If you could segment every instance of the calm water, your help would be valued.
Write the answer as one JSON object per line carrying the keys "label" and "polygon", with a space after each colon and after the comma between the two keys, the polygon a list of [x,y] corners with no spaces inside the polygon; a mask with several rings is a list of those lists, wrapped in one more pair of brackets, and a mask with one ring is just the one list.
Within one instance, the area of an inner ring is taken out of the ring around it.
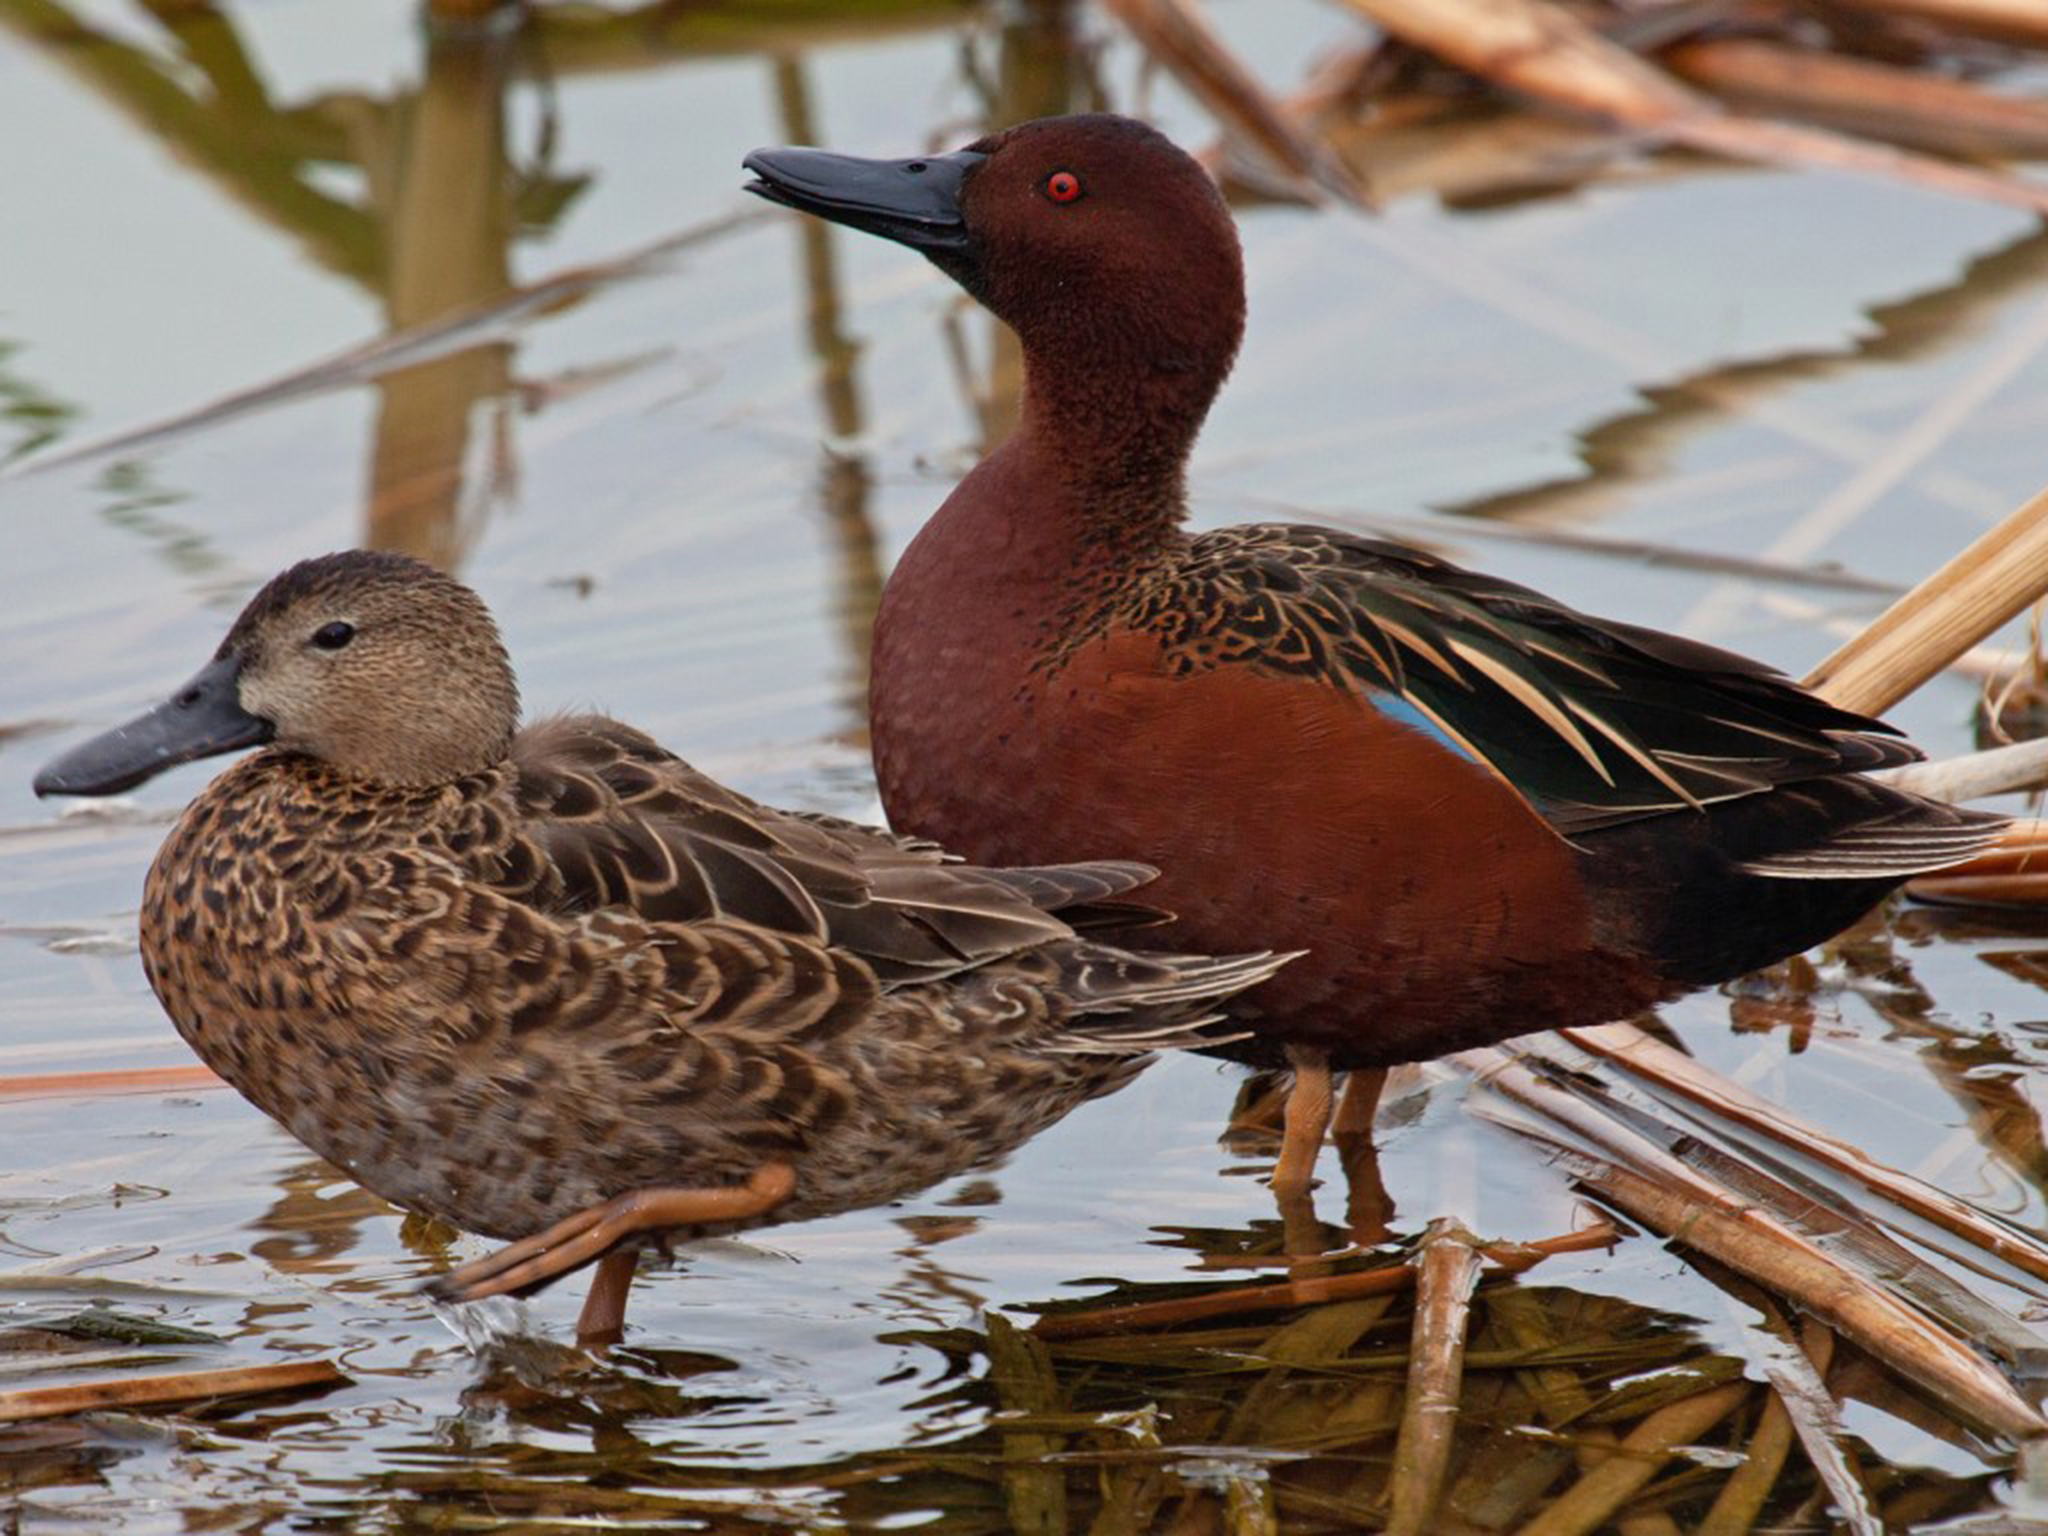
{"label": "calm water", "polygon": [[[794,139],[901,154],[974,136],[982,124],[1095,101],[1143,111],[1193,145],[1214,127],[1098,13],[1077,9],[1069,51],[1015,8],[878,3],[854,22],[761,3],[622,20],[565,9],[528,37],[430,41],[401,0],[279,0],[193,12],[175,33],[128,5],[0,5],[0,488],[0,1076],[187,1061],[140,978],[133,915],[147,858],[204,767],[91,811],[37,804],[27,780],[54,748],[150,702],[200,664],[253,586],[294,557],[369,542],[455,565],[499,611],[533,709],[594,705],[637,722],[752,795],[866,818],[877,815],[861,731],[866,625],[881,571],[1005,417],[1011,358],[987,322],[909,252],[773,213],[737,192],[745,149]],[[0,1322],[29,1328],[101,1303],[217,1340],[126,1348],[119,1368],[334,1358],[352,1385],[192,1421],[120,1416],[0,1440],[0,1530],[555,1529],[561,1521],[825,1524],[882,1517],[845,1488],[879,1454],[952,1444],[988,1422],[978,1366],[930,1342],[993,1309],[1190,1276],[1201,1252],[1271,1226],[1259,1157],[1218,1145],[1239,1079],[1208,1062],[1173,1060],[1016,1155],[902,1205],[707,1247],[636,1289],[629,1347],[605,1366],[545,1354],[484,1366],[413,1292],[448,1250],[320,1165],[231,1094],[0,1102]],[[2048,466],[2048,239],[2025,216],[1848,180],[1700,168],[1462,212],[1411,196],[1380,213],[1245,207],[1253,330],[1194,466],[1197,517],[1216,524],[1288,510],[1405,533],[1613,616],[1680,628],[1802,671],[1881,598],[1647,563],[1582,542],[1630,539],[1910,582],[2039,485]],[[2023,1224],[2044,1225],[2048,1164],[2034,1099],[2048,1077],[2041,937],[1914,912],[1824,967],[1810,1011],[1709,995],[1666,1011],[1689,1049],[1816,1122]],[[1579,1202],[1555,1171],[1467,1111],[1459,1079],[1415,1076],[1380,1123],[1400,1231],[1449,1210],[1489,1237],[1537,1238],[1570,1229]],[[1682,1259],[1643,1239],[1544,1266],[1543,1283],[1652,1310],[1713,1348],[1754,1360],[1753,1314]],[[1847,1414],[1872,1463],[1932,1470],[2002,1500],[1996,1459],[1876,1392]],[[1217,0],[1215,19],[1277,86],[1352,26],[1338,6]],[[1937,752],[1967,745],[1974,685],[1945,679],[1897,715]],[[889,1519],[974,1527],[935,1485],[910,1484]],[[565,1340],[577,1301],[565,1288],[533,1305],[524,1334]],[[393,332],[469,314],[399,352],[357,352]],[[91,1376],[12,1366],[0,1387]]]}

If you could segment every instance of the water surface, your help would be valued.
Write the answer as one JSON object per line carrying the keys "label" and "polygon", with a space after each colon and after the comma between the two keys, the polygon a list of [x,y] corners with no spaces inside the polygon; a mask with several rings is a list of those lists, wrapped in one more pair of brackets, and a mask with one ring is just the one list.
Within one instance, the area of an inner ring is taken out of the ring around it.
{"label": "water surface", "polygon": [[[866,626],[882,571],[1011,410],[1015,360],[995,328],[909,252],[772,212],[738,193],[744,151],[793,139],[882,154],[964,141],[987,123],[1092,103],[1144,110],[1191,145],[1215,127],[1096,10],[932,4],[551,10],[525,35],[432,38],[398,0],[178,8],[0,4],[0,507],[0,1076],[185,1062],[133,954],[139,880],[167,822],[212,770],[181,769],[109,808],[39,805],[27,781],[52,750],[153,700],[201,663],[253,587],[290,559],[357,543],[410,550],[456,567],[499,612],[533,709],[597,706],[634,721],[750,795],[849,816],[878,816],[861,733]],[[996,1309],[1191,1277],[1207,1254],[1276,1241],[1258,1152],[1218,1142],[1240,1084],[1233,1069],[1180,1058],[1065,1122],[1008,1162],[890,1207],[704,1247],[636,1289],[628,1348],[601,1365],[525,1347],[481,1363],[413,1290],[449,1249],[336,1176],[229,1093],[0,1102],[0,1319],[36,1328],[98,1303],[219,1341],[131,1347],[126,1365],[331,1357],[353,1380],[316,1398],[34,1428],[0,1444],[0,1505],[23,1530],[394,1530],[507,1522],[903,1523],[1000,1529],[985,1357],[943,1345]],[[1908,584],[2039,485],[2048,408],[2048,243],[2025,216],[1841,178],[1699,167],[1473,211],[1410,196],[1381,211],[1244,206],[1253,328],[1193,468],[1199,523],[1293,514],[1397,531],[1614,617],[1680,628],[1800,672],[1882,604],[1877,592],[1747,579],[1587,547],[1603,539],[1842,568],[1875,584]],[[1817,1123],[2028,1227],[2042,1226],[2048,1165],[2035,1105],[2048,1029],[2035,927],[1903,912],[1822,963],[1815,997],[1702,995],[1664,1011],[1687,1049]],[[1407,1079],[1380,1125],[1397,1235],[1451,1211],[1487,1237],[1540,1239],[1583,1218],[1561,1174],[1466,1108],[1463,1080],[1438,1071]],[[1756,1312],[1687,1259],[1644,1239],[1546,1264],[1529,1289],[1564,1311],[1606,1306],[1691,1350],[1755,1362]],[[1890,1487],[1946,1488],[1944,1515],[2008,1499],[1999,1457],[1900,1395],[1870,1390],[1848,1424]],[[1276,86],[1353,25],[1339,6],[1234,2],[1212,13]],[[1967,746],[1975,685],[1944,678],[1897,713],[1937,753]],[[564,1341],[577,1300],[564,1290],[534,1304],[523,1334]]]}

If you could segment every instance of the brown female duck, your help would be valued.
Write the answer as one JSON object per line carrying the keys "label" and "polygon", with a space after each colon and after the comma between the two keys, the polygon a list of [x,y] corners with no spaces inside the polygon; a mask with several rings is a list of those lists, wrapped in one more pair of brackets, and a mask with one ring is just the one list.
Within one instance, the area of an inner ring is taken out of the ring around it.
{"label": "brown female duck", "polygon": [[642,1237],[812,1216],[904,1194],[1012,1148],[1078,1104],[1121,1083],[1151,1047],[1195,1040],[1219,1000],[1273,973],[1280,959],[1137,956],[1076,935],[1152,872],[1120,862],[995,871],[951,864],[935,847],[822,816],[777,811],[721,788],[632,728],[598,716],[559,717],[519,729],[515,678],[487,608],[459,582],[404,556],[351,552],[302,562],[270,582],[240,615],[211,662],[165,705],[68,753],[37,776],[38,793],[111,794],[194,757],[263,746],[208,785],[165,842],[147,878],[140,928],[146,976],[183,1036],[209,1065],[319,1154],[392,1202],[516,1244],[437,1283],[453,1299],[527,1289],[602,1257],[578,1330],[587,1341],[616,1337]]}

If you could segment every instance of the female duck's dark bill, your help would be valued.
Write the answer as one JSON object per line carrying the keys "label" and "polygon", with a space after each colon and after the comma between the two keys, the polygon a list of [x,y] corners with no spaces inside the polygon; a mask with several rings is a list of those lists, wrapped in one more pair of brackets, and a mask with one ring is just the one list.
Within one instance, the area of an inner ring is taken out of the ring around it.
{"label": "female duck's dark bill", "polygon": [[958,250],[969,243],[958,197],[965,177],[987,157],[971,150],[900,160],[869,159],[807,148],[771,148],[752,151],[742,164],[757,177],[745,189],[769,200],[922,250]]}
{"label": "female duck's dark bill", "polygon": [[32,782],[36,795],[108,795],[123,792],[178,764],[270,741],[275,727],[241,708],[237,690],[238,658],[229,656],[212,661],[166,702],[127,723],[81,744],[42,769]]}

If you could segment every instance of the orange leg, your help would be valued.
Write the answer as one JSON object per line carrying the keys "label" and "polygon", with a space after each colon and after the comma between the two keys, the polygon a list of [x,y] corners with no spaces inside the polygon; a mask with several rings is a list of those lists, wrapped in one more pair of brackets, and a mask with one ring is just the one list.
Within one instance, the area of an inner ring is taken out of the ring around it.
{"label": "orange leg", "polygon": [[608,1255],[633,1238],[662,1230],[743,1220],[766,1212],[787,1199],[795,1187],[795,1172],[789,1164],[775,1161],[757,1170],[744,1185],[717,1189],[653,1188],[633,1191],[564,1219],[550,1228],[455,1269],[427,1283],[429,1294],[442,1301],[469,1302],[500,1294],[530,1292],[599,1259],[607,1260],[595,1279],[579,1330],[617,1324],[622,1318],[637,1243],[632,1243],[616,1264]]}
{"label": "orange leg", "polygon": [[1388,1075],[1385,1068],[1349,1071],[1345,1076],[1344,1087],[1331,1127],[1331,1135],[1340,1142],[1349,1139],[1371,1139],[1378,1104]]}
{"label": "orange leg", "polygon": [[1346,1219],[1351,1243],[1368,1248],[1388,1238],[1395,1206],[1383,1182],[1372,1134],[1376,1110],[1387,1077],[1384,1069],[1349,1072],[1332,1127],[1332,1138],[1336,1142],[1344,1174],[1347,1194]]}
{"label": "orange leg", "polygon": [[598,1261],[576,1327],[577,1343],[587,1349],[599,1349],[619,1342],[623,1335],[623,1320],[628,1293],[635,1273],[640,1244],[628,1241],[613,1249]]}
{"label": "orange leg", "polygon": [[1297,1198],[1308,1193],[1316,1161],[1332,1114],[1332,1083],[1327,1054],[1312,1047],[1289,1045],[1287,1054],[1294,1069],[1294,1084],[1286,1103],[1282,1149],[1271,1179],[1271,1187],[1282,1199]]}

